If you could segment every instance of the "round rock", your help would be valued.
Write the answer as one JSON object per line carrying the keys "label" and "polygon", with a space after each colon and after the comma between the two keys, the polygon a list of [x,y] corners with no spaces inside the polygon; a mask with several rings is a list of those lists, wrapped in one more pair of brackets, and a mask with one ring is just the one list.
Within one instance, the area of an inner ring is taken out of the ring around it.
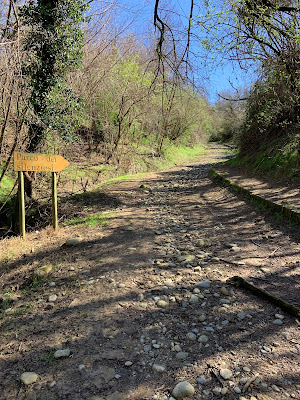
{"label": "round rock", "polygon": [[24,372],[21,376],[20,378],[21,382],[25,385],[29,385],[36,382],[38,377],[38,375],[36,373],[32,372]]}
{"label": "round rock", "polygon": [[175,358],[176,356],[176,359],[180,360],[184,360],[188,358],[189,354],[188,352],[179,351],[178,353],[177,351]]}
{"label": "round rock", "polygon": [[176,399],[182,399],[193,396],[195,392],[195,391],[194,387],[188,382],[187,381],[183,381],[183,382],[178,383],[175,387],[172,392],[172,396]]}
{"label": "round rock", "polygon": [[152,368],[153,368],[154,371],[158,373],[162,373],[165,372],[166,368],[163,366],[158,364],[154,364]]}
{"label": "round rock", "polygon": [[209,288],[211,284],[210,281],[202,281],[198,283],[195,285],[198,287],[206,288]]}
{"label": "round rock", "polygon": [[63,349],[55,351],[54,356],[54,358],[58,359],[63,357],[67,357],[70,356],[70,349],[68,348],[64,349]]}
{"label": "round rock", "polygon": [[165,308],[167,307],[169,303],[167,301],[163,300],[158,300],[156,304],[157,306],[157,307],[161,308]]}
{"label": "round rock", "polygon": [[275,321],[274,319],[272,323],[276,325],[282,325],[283,323],[284,322],[280,319],[275,319]]}
{"label": "round rock", "polygon": [[207,336],[203,334],[204,335],[200,335],[198,339],[198,342],[203,343],[207,343],[209,339],[208,338]]}
{"label": "round rock", "polygon": [[220,371],[220,375],[223,379],[227,380],[231,378],[233,374],[231,373],[233,372],[228,369],[221,369]]}
{"label": "round rock", "polygon": [[67,239],[67,241],[65,243],[66,246],[75,246],[81,243],[81,239],[77,237],[75,238],[71,238]]}

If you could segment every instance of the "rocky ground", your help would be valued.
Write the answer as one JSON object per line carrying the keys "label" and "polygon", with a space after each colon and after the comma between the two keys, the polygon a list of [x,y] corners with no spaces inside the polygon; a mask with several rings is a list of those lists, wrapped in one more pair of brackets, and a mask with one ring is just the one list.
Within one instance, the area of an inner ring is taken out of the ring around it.
{"label": "rocky ground", "polygon": [[[112,204],[106,227],[79,225],[67,227],[52,235],[51,230],[29,234],[25,243],[16,238],[3,242],[1,250],[5,256],[1,268],[2,321],[1,336],[0,399],[61,400],[104,400],[147,399],[168,400],[184,398],[202,399],[277,400],[300,397],[299,366],[300,356],[299,319],[288,315],[279,308],[226,281],[236,274],[299,307],[300,303],[299,290],[299,229],[276,219],[211,181],[207,175],[209,167],[224,156],[222,148],[216,148],[196,164],[148,176],[142,181],[134,180],[110,185],[106,190]],[[94,195],[93,212],[101,206]],[[13,249],[19,248],[20,256],[9,256]]]}

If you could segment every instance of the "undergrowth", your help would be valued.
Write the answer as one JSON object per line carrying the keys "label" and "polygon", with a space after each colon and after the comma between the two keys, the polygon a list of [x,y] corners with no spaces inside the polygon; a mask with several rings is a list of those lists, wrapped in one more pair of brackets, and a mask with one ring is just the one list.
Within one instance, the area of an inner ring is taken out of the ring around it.
{"label": "undergrowth", "polygon": [[300,182],[300,148],[299,143],[300,137],[295,137],[284,143],[281,141],[275,141],[271,143],[263,143],[255,153],[245,154],[238,153],[235,157],[228,161],[228,165],[245,167],[246,168],[253,173],[274,179],[283,182],[296,184]]}

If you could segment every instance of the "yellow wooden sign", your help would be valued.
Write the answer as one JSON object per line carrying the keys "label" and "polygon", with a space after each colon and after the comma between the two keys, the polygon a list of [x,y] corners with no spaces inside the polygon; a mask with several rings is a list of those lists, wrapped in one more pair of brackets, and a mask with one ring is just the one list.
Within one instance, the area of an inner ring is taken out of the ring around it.
{"label": "yellow wooden sign", "polygon": [[57,172],[61,171],[66,168],[70,163],[60,155],[54,155],[42,154],[30,153],[14,152],[14,171],[25,171],[48,172]]}

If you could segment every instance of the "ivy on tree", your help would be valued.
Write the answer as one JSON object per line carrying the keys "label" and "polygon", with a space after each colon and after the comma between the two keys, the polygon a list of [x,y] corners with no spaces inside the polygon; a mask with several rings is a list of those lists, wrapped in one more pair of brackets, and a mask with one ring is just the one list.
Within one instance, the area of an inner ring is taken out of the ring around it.
{"label": "ivy on tree", "polygon": [[[82,0],[29,0],[20,9],[20,17],[26,32],[24,43],[24,48],[28,54],[27,61],[23,69],[24,75],[28,77],[28,83],[31,92],[30,99],[34,113],[34,120],[29,125],[29,140],[28,151],[35,151],[45,136],[45,128],[62,129],[56,112],[62,109],[55,110],[55,104],[62,103],[57,101],[57,96],[62,95],[68,98],[76,108],[78,102],[75,96],[67,90],[65,78],[70,69],[79,68],[82,60],[82,49],[83,33],[81,28],[88,6],[86,2]],[[66,107],[66,111],[70,112],[70,107]]]}

